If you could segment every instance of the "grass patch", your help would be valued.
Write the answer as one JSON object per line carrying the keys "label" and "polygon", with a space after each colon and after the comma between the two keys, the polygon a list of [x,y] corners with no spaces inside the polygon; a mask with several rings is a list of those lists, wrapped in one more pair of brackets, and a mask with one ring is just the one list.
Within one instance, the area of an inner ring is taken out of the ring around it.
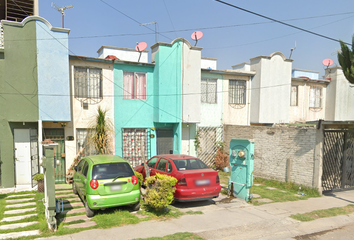
{"label": "grass patch", "polygon": [[170,235],[169,235],[162,237],[143,238],[133,239],[136,240],[143,240],[141,239],[148,240],[186,240],[201,240],[205,239],[195,234],[186,232],[182,232],[184,233],[177,233]]}
{"label": "grass patch", "polygon": [[203,212],[201,211],[187,211],[186,214],[191,215],[196,215],[203,214]]}
{"label": "grass patch", "polygon": [[322,218],[332,217],[340,215],[346,215],[354,212],[354,206],[353,204],[342,207],[337,207],[328,209],[320,210],[313,211],[308,213],[291,215],[290,217],[297,220],[302,221],[310,221]]}
{"label": "grass patch", "polygon": [[83,223],[86,221],[84,220],[75,220],[77,221],[66,222],[68,223],[63,223],[63,227],[65,225],[77,224],[79,223]]}
{"label": "grass patch", "polygon": [[219,170],[221,171],[218,171],[219,178],[220,180],[220,184],[223,184],[228,185],[230,174],[230,172],[227,172],[229,173]]}

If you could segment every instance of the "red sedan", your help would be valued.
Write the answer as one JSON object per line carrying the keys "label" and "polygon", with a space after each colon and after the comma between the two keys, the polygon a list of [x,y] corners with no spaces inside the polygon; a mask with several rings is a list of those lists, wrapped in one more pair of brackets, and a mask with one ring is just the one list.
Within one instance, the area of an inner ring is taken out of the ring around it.
{"label": "red sedan", "polygon": [[[157,173],[164,174],[175,177],[178,181],[176,184],[176,191],[174,195],[176,201],[195,201],[206,200],[218,197],[221,189],[218,172],[208,167],[207,165],[197,158],[187,155],[168,154],[164,155],[158,155],[151,158],[147,162],[151,176]],[[134,170],[143,174],[144,178],[146,176],[143,163],[135,167]]]}

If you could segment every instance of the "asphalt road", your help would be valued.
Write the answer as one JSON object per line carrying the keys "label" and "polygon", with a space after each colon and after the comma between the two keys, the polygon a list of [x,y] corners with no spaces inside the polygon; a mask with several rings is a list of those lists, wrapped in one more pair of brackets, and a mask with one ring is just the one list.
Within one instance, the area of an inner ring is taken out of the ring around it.
{"label": "asphalt road", "polygon": [[354,222],[343,227],[338,228],[331,230],[324,231],[306,235],[298,236],[294,239],[299,240],[331,240],[335,239],[342,240],[353,240],[354,238]]}

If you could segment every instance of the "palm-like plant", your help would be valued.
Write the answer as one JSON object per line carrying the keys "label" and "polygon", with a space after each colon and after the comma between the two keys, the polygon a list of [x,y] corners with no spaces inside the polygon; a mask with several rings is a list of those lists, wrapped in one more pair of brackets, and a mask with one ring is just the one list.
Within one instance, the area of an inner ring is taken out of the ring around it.
{"label": "palm-like plant", "polygon": [[92,131],[90,135],[90,139],[91,143],[95,146],[95,149],[98,154],[109,154],[112,152],[111,149],[111,139],[113,131],[112,130],[112,125],[110,121],[107,117],[107,112],[109,111],[102,109],[99,105],[95,119],[91,127]]}
{"label": "palm-like plant", "polygon": [[352,49],[348,49],[350,48],[344,42],[340,40],[341,50],[341,52],[338,52],[338,60],[344,74],[346,78],[350,83],[354,84],[354,47],[353,49],[354,43],[354,36],[353,34],[352,41]]}

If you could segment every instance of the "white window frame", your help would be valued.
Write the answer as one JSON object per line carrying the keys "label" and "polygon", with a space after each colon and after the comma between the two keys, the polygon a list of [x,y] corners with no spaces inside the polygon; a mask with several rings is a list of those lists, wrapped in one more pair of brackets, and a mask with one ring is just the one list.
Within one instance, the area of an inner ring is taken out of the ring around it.
{"label": "white window frame", "polygon": [[76,98],[93,98],[98,99],[102,98],[102,69],[100,68],[93,68],[77,66],[74,66],[74,89],[75,93],[74,93]]}
{"label": "white window frame", "polygon": [[[141,72],[123,71],[123,99],[130,100],[146,100],[147,83],[146,78],[147,78],[147,74],[145,72]],[[139,84],[143,84],[143,86],[139,88],[138,86]],[[129,80],[127,75],[132,75]]]}
{"label": "white window frame", "polygon": [[290,98],[290,106],[298,106],[298,93],[299,85],[291,85]]}
{"label": "white window frame", "polygon": [[[203,78],[201,80],[201,102],[204,103],[216,104],[217,102],[217,79]],[[212,89],[214,86],[214,90]]]}
{"label": "white window frame", "polygon": [[323,87],[319,86],[310,86],[310,92],[309,107],[312,108],[322,108],[322,103]]}
{"label": "white window frame", "polygon": [[246,98],[247,82],[246,80],[230,79],[229,80],[229,104],[244,105],[246,104]]}

